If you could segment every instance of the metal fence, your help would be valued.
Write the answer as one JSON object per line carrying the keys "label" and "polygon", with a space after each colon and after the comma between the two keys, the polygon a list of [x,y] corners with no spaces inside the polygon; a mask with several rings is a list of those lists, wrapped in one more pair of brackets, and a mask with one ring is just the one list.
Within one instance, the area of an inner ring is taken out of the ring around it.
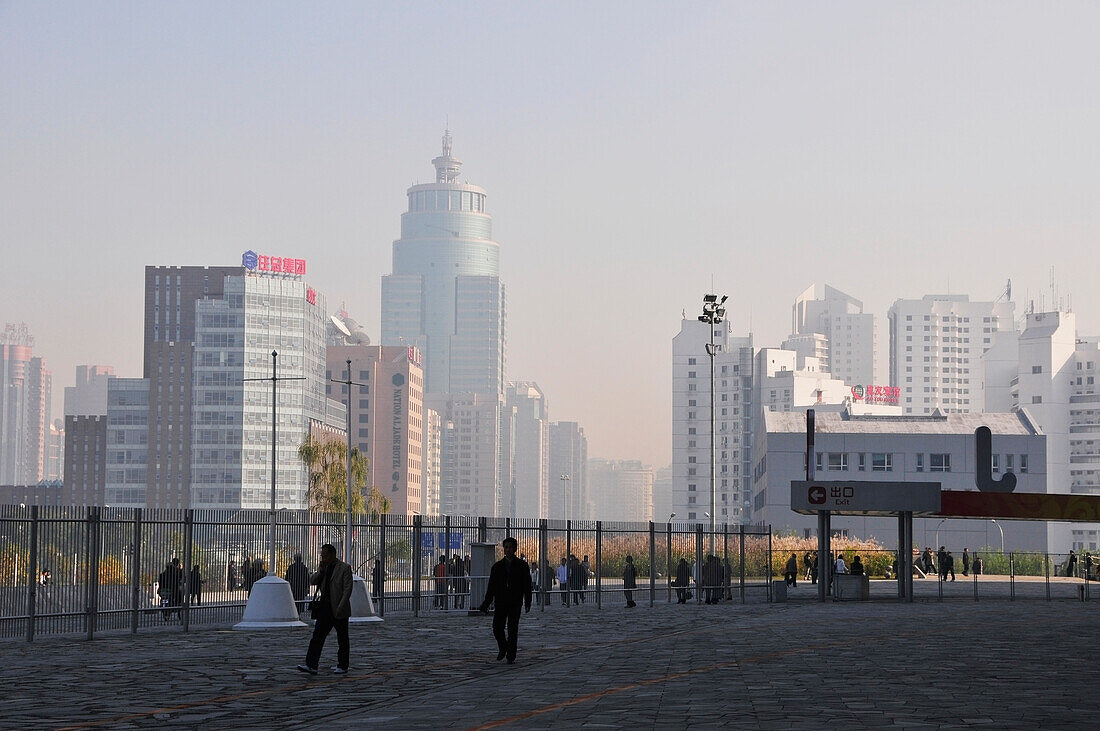
{"label": "metal fence", "polygon": [[[345,515],[286,510],[275,512],[275,566],[269,566],[270,511],[262,510],[168,510],[0,505],[0,637],[32,639],[41,634],[81,633],[91,640],[97,632],[173,625],[185,632],[191,624],[224,625],[240,619],[253,583],[272,571],[283,577],[298,553],[309,569],[316,565],[320,545],[331,542],[344,553]],[[768,555],[771,538],[769,529],[722,526],[713,536],[694,525],[440,516],[383,516],[353,521],[350,538],[351,564],[367,583],[379,615],[394,612],[470,611],[470,596],[482,597],[485,577],[470,576],[471,545],[475,543],[499,543],[508,534],[518,539],[520,555],[531,563],[538,608],[544,611],[582,603],[669,602],[680,589],[698,603],[712,598],[745,600],[747,590],[771,591]],[[627,555],[635,565],[636,587],[623,586]],[[690,568],[686,586],[675,586],[681,558]],[[557,579],[564,560],[565,586]]]}
{"label": "metal fence", "polygon": [[[1070,558],[1069,554],[1020,551],[1003,551],[984,546],[968,556],[965,566],[961,556],[954,556],[947,574],[938,555],[934,553],[927,568],[920,553],[913,553],[914,598],[943,600],[962,599],[978,601],[995,598],[1000,599],[1089,600],[1100,588],[1096,583],[1100,575],[1100,565],[1091,554]],[[833,552],[843,557],[850,572],[855,558],[859,556],[863,571],[870,579],[873,599],[896,595],[897,564],[895,550],[845,548]],[[771,551],[772,572],[776,578],[785,580],[791,555],[796,561],[795,584],[817,583],[815,559],[807,565],[806,556],[817,552],[802,548],[798,550],[784,549]],[[806,593],[802,598],[813,599],[818,595]]]}

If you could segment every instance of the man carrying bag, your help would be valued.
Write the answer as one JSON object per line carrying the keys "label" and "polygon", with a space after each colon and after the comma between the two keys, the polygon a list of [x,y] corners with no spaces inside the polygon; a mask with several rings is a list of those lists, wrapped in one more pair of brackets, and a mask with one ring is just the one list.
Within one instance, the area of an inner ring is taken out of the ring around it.
{"label": "man carrying bag", "polygon": [[310,583],[319,587],[319,597],[310,602],[311,615],[316,623],[307,653],[306,664],[296,666],[300,672],[316,675],[321,654],[329,632],[335,627],[338,640],[338,665],[332,670],[335,675],[347,674],[350,662],[350,648],[348,628],[348,621],[351,613],[350,600],[353,582],[353,574],[350,565],[339,560],[334,545],[326,544],[320,548],[320,569],[310,577]]}

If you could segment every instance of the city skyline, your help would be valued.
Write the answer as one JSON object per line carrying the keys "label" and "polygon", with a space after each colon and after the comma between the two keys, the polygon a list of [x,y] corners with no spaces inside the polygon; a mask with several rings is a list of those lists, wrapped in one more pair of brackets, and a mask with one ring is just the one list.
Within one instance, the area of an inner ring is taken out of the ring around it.
{"label": "city skyline", "polygon": [[756,347],[777,347],[789,334],[790,304],[809,284],[826,283],[862,301],[883,327],[893,301],[950,292],[992,302],[1012,278],[1018,317],[1032,300],[1051,310],[1050,267],[1056,267],[1059,296],[1071,293],[1079,333],[1100,333],[1100,301],[1093,255],[1100,225],[1096,218],[1099,103],[1083,93],[1099,54],[1091,38],[1100,10],[1085,4],[1042,9],[981,3],[924,8],[845,3],[828,6],[663,8],[655,5],[364,8],[338,4],[330,14],[304,17],[290,5],[74,8],[8,4],[0,12],[0,160],[0,244],[4,322],[27,322],[60,394],[80,364],[109,364],[121,378],[141,376],[142,273],[147,264],[234,265],[248,248],[308,259],[311,282],[354,315],[380,343],[380,290],[409,184],[431,182],[427,161],[449,126],[465,180],[488,189],[509,309],[507,380],[537,380],[553,404],[553,418],[582,424],[592,457],[671,463],[671,342],[682,314],[694,319],[704,292],[726,293],[732,335],[753,334]]}

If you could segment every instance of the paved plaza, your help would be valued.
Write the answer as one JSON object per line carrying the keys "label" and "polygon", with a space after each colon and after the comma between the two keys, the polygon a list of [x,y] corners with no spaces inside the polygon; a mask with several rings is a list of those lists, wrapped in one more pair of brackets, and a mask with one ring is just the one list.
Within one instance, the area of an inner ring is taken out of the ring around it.
{"label": "paved plaza", "polygon": [[769,729],[883,727],[1095,728],[1100,688],[1096,662],[1100,601],[989,600],[843,603],[790,602],[649,607],[645,593],[637,609],[623,609],[617,597],[605,597],[605,607],[535,609],[521,621],[519,659],[514,666],[496,662],[489,617],[458,613],[390,616],[384,623],[352,626],[352,671],[344,678],[323,672],[335,663],[335,636],[330,637],[318,677],[296,673],[309,639],[308,629],[260,632],[200,628],[183,635],[177,627],[101,637],[91,642],[69,637],[43,637],[30,644],[10,640],[4,643],[4,728],[122,728],[172,725],[188,728],[710,728],[722,726]]}

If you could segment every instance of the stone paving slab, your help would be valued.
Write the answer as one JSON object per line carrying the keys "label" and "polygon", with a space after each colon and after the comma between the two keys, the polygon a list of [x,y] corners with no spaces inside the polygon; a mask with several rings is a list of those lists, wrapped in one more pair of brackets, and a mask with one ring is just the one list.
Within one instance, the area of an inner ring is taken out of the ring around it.
{"label": "stone paving slab", "polygon": [[[384,623],[352,626],[352,671],[346,676],[298,674],[309,636],[308,629],[248,632],[219,629],[106,636],[89,642],[73,638],[39,638],[33,643],[5,642],[2,680],[4,707],[0,728],[128,728],[173,726],[185,728],[603,728],[702,729],[729,726],[769,729],[841,727],[960,728],[1072,728],[1095,726],[1097,677],[1095,651],[1100,601],[982,602],[724,604],[595,609],[591,606],[525,615],[521,623],[519,659],[514,667],[496,662],[489,617],[457,614],[389,617]],[[336,644],[331,636],[321,666],[334,665]]]}

